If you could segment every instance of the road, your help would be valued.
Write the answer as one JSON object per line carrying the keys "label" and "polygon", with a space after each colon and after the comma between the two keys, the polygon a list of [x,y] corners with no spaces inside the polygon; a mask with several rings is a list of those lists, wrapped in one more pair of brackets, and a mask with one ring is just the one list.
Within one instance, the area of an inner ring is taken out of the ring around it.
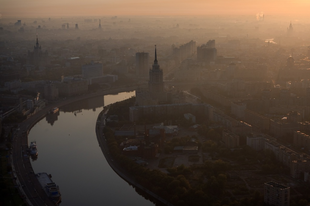
{"label": "road", "polygon": [[[12,167],[16,182],[19,187],[20,191],[23,195],[28,205],[39,206],[53,206],[56,204],[52,202],[44,191],[35,175],[32,167],[30,162],[30,158],[26,154],[28,146],[28,133],[33,126],[40,120],[45,117],[50,110],[55,107],[59,107],[78,101],[102,95],[108,95],[106,94],[116,93],[135,90],[139,85],[132,85],[130,86],[124,86],[116,88],[111,88],[97,92],[65,99],[54,102],[44,108],[21,123],[19,125],[19,129],[13,139],[12,144],[12,151],[11,155]],[[41,171],[44,172],[49,172],[47,171]]]}

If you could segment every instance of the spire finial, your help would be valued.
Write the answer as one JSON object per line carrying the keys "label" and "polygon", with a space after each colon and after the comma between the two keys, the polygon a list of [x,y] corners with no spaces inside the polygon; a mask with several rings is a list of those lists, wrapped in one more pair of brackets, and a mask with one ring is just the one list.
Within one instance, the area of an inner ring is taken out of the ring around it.
{"label": "spire finial", "polygon": [[158,63],[157,59],[157,55],[156,46],[155,44],[155,57],[154,64],[157,64]]}

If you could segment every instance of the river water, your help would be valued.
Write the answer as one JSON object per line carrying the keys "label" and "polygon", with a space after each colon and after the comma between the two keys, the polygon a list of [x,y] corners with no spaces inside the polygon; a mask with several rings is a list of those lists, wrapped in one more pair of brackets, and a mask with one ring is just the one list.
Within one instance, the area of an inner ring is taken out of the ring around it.
{"label": "river water", "polygon": [[52,180],[59,185],[60,191],[62,195],[62,201],[61,206],[84,206],[88,205],[93,206],[105,205],[109,206],[128,205],[155,205],[137,193],[134,188],[121,178],[111,169],[104,156],[99,146],[95,131],[96,122],[98,115],[102,110],[103,106],[126,99],[135,95],[135,91],[131,92],[125,92],[114,95],[107,95],[85,100],[68,105],[61,108],[59,113],[48,116],[37,123],[31,130],[28,137],[28,142],[36,141],[38,149],[38,159],[31,162],[35,173],[46,172],[52,175]]}

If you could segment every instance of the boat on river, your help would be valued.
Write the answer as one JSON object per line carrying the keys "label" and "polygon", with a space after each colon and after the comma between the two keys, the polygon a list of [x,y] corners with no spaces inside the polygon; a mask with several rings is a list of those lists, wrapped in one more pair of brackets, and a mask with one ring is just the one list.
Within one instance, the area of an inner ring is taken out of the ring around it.
{"label": "boat on river", "polygon": [[30,144],[29,149],[29,154],[32,156],[37,156],[38,155],[37,144],[36,146],[36,141],[32,141]]}
{"label": "boat on river", "polygon": [[50,199],[57,205],[61,202],[61,195],[59,190],[59,186],[54,183],[51,178],[53,176],[46,174],[48,173],[43,172],[41,173],[37,173],[36,176],[40,183],[43,189]]}
{"label": "boat on river", "polygon": [[36,160],[38,156],[38,152],[37,148],[36,141],[32,141],[30,144],[28,151],[29,151],[29,154],[32,160]]}

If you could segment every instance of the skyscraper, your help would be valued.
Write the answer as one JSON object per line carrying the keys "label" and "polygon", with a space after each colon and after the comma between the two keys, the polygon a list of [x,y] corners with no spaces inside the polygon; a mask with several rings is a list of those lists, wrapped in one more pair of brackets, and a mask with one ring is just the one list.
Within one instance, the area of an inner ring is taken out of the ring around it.
{"label": "skyscraper", "polygon": [[289,26],[287,29],[287,35],[290,36],[292,35],[294,30],[291,22]]}
{"label": "skyscraper", "polygon": [[197,47],[197,61],[200,62],[209,63],[216,60],[217,54],[217,49],[215,47],[215,40],[210,40],[206,43],[208,44],[204,44],[199,47]]}
{"label": "skyscraper", "polygon": [[48,53],[47,51],[43,52],[39,43],[38,36],[36,38],[36,43],[32,52],[30,51],[28,51],[28,64],[32,64],[33,65],[37,68],[43,67],[49,64]]}
{"label": "skyscraper", "polygon": [[158,63],[157,56],[156,45],[155,48],[155,58],[154,63],[151,70],[149,72],[149,91],[151,95],[152,98],[155,99],[161,100],[166,99],[165,97],[164,90],[163,75],[163,71],[160,67]]}
{"label": "skyscraper", "polygon": [[136,53],[136,75],[142,77],[147,77],[149,69],[149,54],[144,52],[140,52]]}

